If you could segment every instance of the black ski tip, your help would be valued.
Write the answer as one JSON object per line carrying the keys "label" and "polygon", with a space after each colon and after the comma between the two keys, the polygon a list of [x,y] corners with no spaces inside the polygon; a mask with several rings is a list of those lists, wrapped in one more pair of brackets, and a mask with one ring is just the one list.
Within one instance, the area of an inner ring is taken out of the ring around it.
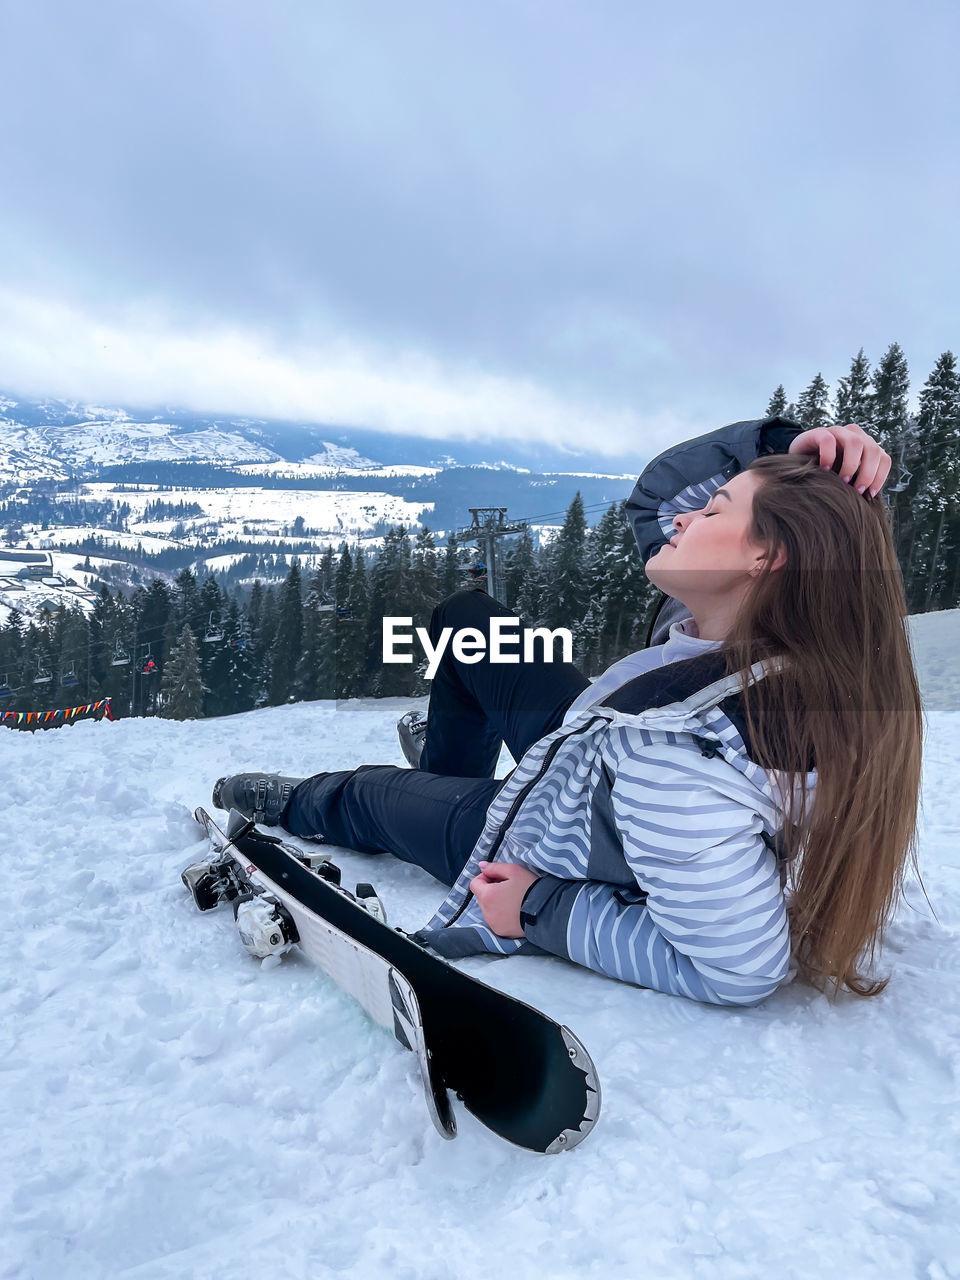
{"label": "black ski tip", "polygon": [[563,1130],[545,1149],[545,1154],[553,1154],[572,1149],[584,1140],[592,1131],[599,1117],[601,1105],[601,1092],[598,1074],[588,1052],[577,1036],[562,1024],[559,1029],[573,1067],[583,1073],[586,1096],[582,1119],[577,1127]]}

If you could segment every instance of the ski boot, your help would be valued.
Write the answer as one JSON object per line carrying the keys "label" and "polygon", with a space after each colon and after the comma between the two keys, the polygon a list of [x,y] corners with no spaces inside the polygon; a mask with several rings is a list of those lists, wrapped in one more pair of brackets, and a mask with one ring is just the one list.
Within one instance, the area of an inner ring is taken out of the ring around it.
{"label": "ski boot", "polygon": [[420,712],[414,711],[403,715],[397,725],[401,748],[408,763],[412,768],[419,768],[419,763],[425,741],[427,725],[427,719]]}
{"label": "ski boot", "polygon": [[304,779],[264,773],[243,773],[220,778],[214,786],[212,800],[214,806],[223,809],[235,809],[259,824],[270,826],[279,825],[293,790]]}

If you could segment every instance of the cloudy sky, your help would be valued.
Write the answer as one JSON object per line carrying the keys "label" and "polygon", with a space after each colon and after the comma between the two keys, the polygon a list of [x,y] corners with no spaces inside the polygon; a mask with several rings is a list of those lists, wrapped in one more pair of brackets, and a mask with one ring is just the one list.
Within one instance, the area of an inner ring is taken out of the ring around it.
{"label": "cloudy sky", "polygon": [[343,0],[95,0],[0,0],[0,47],[4,48],[0,148],[0,386],[20,393],[297,417],[434,436],[520,437],[613,451],[668,443],[762,411],[778,381],[795,396],[818,370],[833,383],[861,344],[874,362],[893,339],[905,347],[916,388],[943,349],[960,347],[958,220],[960,8],[956,1],[806,0],[804,4],[710,0],[671,5],[640,0]]}

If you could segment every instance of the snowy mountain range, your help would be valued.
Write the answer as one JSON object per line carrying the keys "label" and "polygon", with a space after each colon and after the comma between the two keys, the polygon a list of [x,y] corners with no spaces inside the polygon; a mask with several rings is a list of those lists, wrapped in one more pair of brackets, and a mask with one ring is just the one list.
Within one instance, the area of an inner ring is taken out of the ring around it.
{"label": "snowy mountain range", "polygon": [[[436,467],[477,466],[526,472],[597,472],[596,455],[537,444],[423,438],[328,424],[251,418],[232,415],[206,415],[168,406],[146,408],[89,405],[48,398],[31,399],[0,392],[0,483],[31,483],[45,479],[90,478],[100,466],[146,462],[185,461],[242,464],[291,462],[357,469],[393,464]],[[603,460],[603,473],[639,472],[647,455],[635,452]]]}
{"label": "snowy mountain range", "polygon": [[243,464],[304,460],[322,466],[365,468],[379,465],[350,446],[319,438],[319,431],[311,431],[307,442],[313,451],[296,459],[276,448],[266,424],[245,419],[208,419],[176,412],[145,414],[118,408],[74,405],[59,401],[23,402],[0,394],[0,481],[29,483],[41,479],[66,479],[72,474],[87,475],[100,466],[149,461],[206,461]]}

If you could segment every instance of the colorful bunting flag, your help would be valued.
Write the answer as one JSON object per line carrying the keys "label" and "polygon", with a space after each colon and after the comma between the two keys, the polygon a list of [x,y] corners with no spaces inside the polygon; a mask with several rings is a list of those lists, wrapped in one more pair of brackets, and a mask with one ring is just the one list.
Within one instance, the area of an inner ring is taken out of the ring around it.
{"label": "colorful bunting flag", "polygon": [[107,697],[94,703],[70,708],[22,712],[8,711],[0,712],[0,723],[11,728],[21,726],[31,727],[35,725],[48,724],[71,723],[77,719],[86,717],[90,718],[114,720],[110,704],[111,698]]}

